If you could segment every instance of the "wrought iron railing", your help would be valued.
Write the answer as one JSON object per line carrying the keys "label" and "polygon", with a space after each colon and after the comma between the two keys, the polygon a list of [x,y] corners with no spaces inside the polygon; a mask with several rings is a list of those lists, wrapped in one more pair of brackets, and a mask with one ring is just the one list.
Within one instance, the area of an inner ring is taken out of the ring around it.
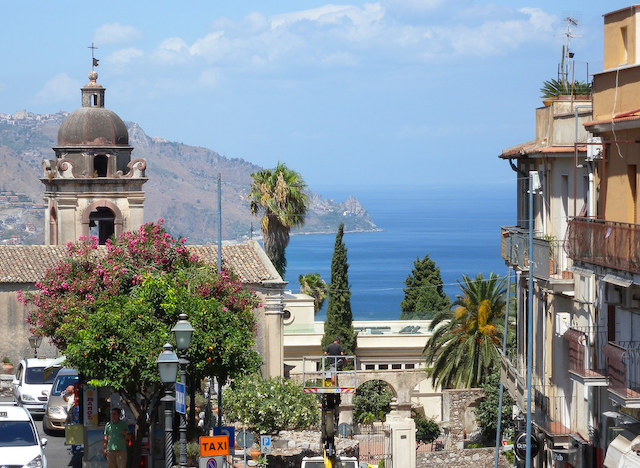
{"label": "wrought iron railing", "polygon": [[640,398],[640,342],[634,341],[617,341],[615,342],[608,342],[603,351],[607,359],[607,365],[609,380],[609,389],[626,397]]}
{"label": "wrought iron railing", "polygon": [[502,233],[501,244],[502,257],[506,262],[523,270],[528,269],[529,265],[529,244],[528,231],[515,226],[506,226],[501,228]]}
{"label": "wrought iron railing", "polygon": [[607,341],[607,329],[599,326],[578,326],[574,325],[562,336],[568,341],[569,353],[569,370],[579,375],[584,378],[594,377],[601,377],[607,375],[605,358],[602,350]]}
{"label": "wrought iron railing", "polygon": [[640,225],[636,224],[625,223],[601,220],[593,218],[573,218],[569,220],[565,246],[567,255],[574,260],[578,260],[583,262],[635,273],[640,273]]}

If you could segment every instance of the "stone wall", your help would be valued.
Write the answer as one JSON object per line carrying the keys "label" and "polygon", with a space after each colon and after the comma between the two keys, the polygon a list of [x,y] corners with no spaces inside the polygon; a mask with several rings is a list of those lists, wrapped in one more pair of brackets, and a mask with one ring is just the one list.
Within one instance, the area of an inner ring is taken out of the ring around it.
{"label": "stone wall", "polygon": [[[429,468],[436,467],[459,468],[493,468],[495,459],[495,448],[478,448],[476,449],[453,450],[421,453],[420,451],[417,456],[416,468]],[[507,468],[511,466],[507,460],[500,454],[498,468]]]}
{"label": "stone wall", "polygon": [[446,441],[445,449],[450,450],[460,449],[464,448],[464,443],[468,430],[465,424],[466,420],[465,416],[468,407],[484,396],[484,391],[481,389],[459,389],[454,390],[443,390],[443,422],[445,422],[449,432]]}

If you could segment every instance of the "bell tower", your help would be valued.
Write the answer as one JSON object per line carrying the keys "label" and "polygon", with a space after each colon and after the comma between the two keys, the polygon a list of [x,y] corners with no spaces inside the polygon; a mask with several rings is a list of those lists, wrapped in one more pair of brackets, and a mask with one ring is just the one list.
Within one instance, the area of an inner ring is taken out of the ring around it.
{"label": "bell tower", "polygon": [[41,180],[45,187],[45,245],[61,245],[75,241],[81,236],[95,235],[103,245],[110,236],[119,234],[124,231],[136,229],[143,223],[144,194],[142,186],[148,180],[145,174],[146,164],[145,159],[132,159],[127,128],[118,115],[105,108],[105,89],[97,82],[98,74],[93,69],[89,74],[89,83],[81,89],[82,107],[69,114],[59,127],[54,160],[43,160],[43,176]]}

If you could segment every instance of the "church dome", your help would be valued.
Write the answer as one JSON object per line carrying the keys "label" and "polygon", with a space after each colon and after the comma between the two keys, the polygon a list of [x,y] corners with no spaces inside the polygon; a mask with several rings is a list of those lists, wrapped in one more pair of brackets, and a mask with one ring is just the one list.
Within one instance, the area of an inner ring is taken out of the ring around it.
{"label": "church dome", "polygon": [[97,83],[98,74],[93,70],[89,75],[90,82],[82,89],[82,107],[71,113],[62,123],[59,128],[57,142],[58,146],[127,146],[129,141],[128,131],[124,123],[117,114],[105,108],[104,103],[105,88]]}

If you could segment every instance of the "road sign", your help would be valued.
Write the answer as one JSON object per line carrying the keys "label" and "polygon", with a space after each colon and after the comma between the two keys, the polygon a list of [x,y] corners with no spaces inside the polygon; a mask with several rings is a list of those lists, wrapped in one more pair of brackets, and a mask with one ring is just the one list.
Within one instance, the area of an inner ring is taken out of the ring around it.
{"label": "road sign", "polygon": [[224,435],[217,436],[200,436],[200,457],[212,457],[218,455],[229,455],[229,441],[228,436]]}
{"label": "road sign", "polygon": [[246,449],[252,447],[255,441],[254,437],[252,433],[245,430],[244,430],[240,432],[239,432],[236,438],[236,440],[238,444],[242,449]]}
{"label": "road sign", "polygon": [[181,383],[177,382],[175,390],[176,391],[176,395],[175,410],[177,413],[184,414],[186,413],[185,398],[185,385]]}
{"label": "road sign", "polygon": [[338,433],[343,437],[348,437],[352,435],[352,430],[351,426],[347,423],[341,423],[338,427]]}
{"label": "road sign", "polygon": [[235,428],[231,426],[223,426],[220,431],[216,425],[214,428],[214,435],[223,435],[228,437],[229,441],[229,455],[235,455]]}
{"label": "road sign", "polygon": [[201,457],[199,460],[199,468],[224,468],[224,456],[216,456],[214,457]]}
{"label": "road sign", "polygon": [[269,435],[260,435],[261,439],[260,443],[261,449],[261,453],[271,453],[271,436]]}
{"label": "road sign", "polygon": [[[526,442],[527,436],[526,431],[518,435],[515,442],[514,447],[515,453],[517,457],[521,460],[526,460]],[[537,456],[539,448],[539,443],[536,437],[532,433],[531,438],[531,459]]]}

